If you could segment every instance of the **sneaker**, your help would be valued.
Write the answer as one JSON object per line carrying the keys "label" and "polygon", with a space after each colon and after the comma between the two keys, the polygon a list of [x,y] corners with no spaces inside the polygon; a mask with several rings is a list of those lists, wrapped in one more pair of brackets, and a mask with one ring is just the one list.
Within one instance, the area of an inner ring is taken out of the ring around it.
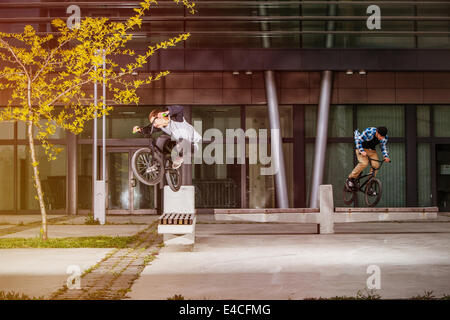
{"label": "sneaker", "polygon": [[183,157],[178,157],[173,161],[172,166],[173,169],[178,169],[182,164],[184,160]]}
{"label": "sneaker", "polygon": [[356,184],[353,178],[348,178],[346,181],[346,186],[349,191],[353,191],[353,188],[354,190]]}

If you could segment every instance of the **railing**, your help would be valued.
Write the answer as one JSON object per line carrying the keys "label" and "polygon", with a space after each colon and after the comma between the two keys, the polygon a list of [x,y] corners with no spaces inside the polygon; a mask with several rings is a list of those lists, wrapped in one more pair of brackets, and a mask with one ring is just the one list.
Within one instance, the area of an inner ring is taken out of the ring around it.
{"label": "railing", "polygon": [[238,189],[237,185],[235,181],[231,179],[203,180],[197,180],[193,179],[193,184],[195,187],[195,200],[197,208],[234,208],[239,207],[238,194]]}
{"label": "railing", "polygon": [[[141,29],[136,32],[136,36],[150,42],[158,42],[162,39],[183,32],[191,32],[192,38],[186,45],[192,48],[246,47],[261,48],[263,38],[271,38],[270,48],[317,48],[325,46],[322,37],[330,33],[336,37],[336,47],[344,48],[379,47],[399,48],[450,48],[450,18],[448,14],[450,7],[450,1],[260,1],[195,1],[198,13],[192,16],[181,6],[176,6],[173,1],[159,1],[157,9],[144,17]],[[58,17],[64,19],[69,18],[62,9],[70,5],[79,5],[82,16],[94,16],[101,13],[114,21],[122,21],[133,12],[129,9],[138,7],[140,1],[95,1],[45,2],[16,1],[8,3],[0,3],[0,10],[19,10],[18,14],[6,15],[0,19],[0,30],[4,25],[33,23],[48,26],[51,20]],[[382,28],[378,30],[370,30],[366,28],[366,21],[370,15],[365,12],[368,5],[378,5],[381,9]],[[20,8],[37,8],[43,12],[30,17],[28,10],[25,16],[20,14]],[[329,15],[327,7],[334,6],[338,9],[336,14]],[[326,23],[334,23],[331,29],[326,27]],[[46,27],[42,32],[49,32],[52,27]],[[399,44],[395,39],[407,41]],[[386,41],[378,38],[383,36]]]}

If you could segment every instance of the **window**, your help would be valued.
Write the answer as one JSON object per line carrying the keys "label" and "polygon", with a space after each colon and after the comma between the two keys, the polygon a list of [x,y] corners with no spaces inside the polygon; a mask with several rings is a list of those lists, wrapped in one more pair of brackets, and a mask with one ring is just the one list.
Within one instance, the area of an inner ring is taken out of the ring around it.
{"label": "window", "polygon": [[434,114],[434,133],[435,137],[450,137],[450,104],[449,106],[445,105],[436,105],[433,110]]}
{"label": "window", "polygon": [[416,110],[417,118],[417,136],[420,137],[429,137],[430,135],[430,106],[425,106],[421,105],[423,106],[417,106]]}
{"label": "window", "polygon": [[357,127],[359,130],[361,132],[368,127],[373,127],[384,126],[388,128],[388,137],[404,137],[405,126],[404,115],[404,107],[400,105],[359,105],[357,111]]}
{"label": "window", "polygon": [[[66,153],[65,146],[57,146],[65,148],[58,156],[56,160],[48,161],[42,146],[36,146],[36,155],[39,162],[39,170],[42,187],[44,194],[44,198],[47,209],[51,210],[56,209],[65,209],[66,205]],[[17,156],[18,185],[17,191],[18,197],[18,209],[21,210],[39,209],[38,201],[35,199],[36,191],[34,186],[33,171],[31,165],[30,154],[28,146],[21,145],[17,147],[18,157]]]}
{"label": "window", "polygon": [[13,210],[14,208],[14,146],[0,146],[0,210]]}

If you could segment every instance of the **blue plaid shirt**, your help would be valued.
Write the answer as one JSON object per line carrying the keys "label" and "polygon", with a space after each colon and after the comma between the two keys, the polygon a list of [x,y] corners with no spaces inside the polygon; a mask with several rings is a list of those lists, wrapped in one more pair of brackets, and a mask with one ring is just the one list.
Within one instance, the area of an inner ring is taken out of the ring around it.
{"label": "blue plaid shirt", "polygon": [[[357,130],[355,130],[354,135],[355,142],[356,148],[361,152],[365,151],[364,150],[361,144],[365,141],[370,141],[374,138],[376,138],[375,136],[377,129],[376,127],[370,127],[365,129],[362,133],[362,134]],[[387,147],[388,136],[386,134],[385,139],[380,140],[380,147],[384,158],[389,158]]]}

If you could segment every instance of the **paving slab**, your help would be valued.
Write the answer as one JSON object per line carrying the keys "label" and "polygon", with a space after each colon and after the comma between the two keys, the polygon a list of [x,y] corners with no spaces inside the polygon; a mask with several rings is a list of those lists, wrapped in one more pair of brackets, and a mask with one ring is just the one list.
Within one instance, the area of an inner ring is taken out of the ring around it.
{"label": "paving slab", "polygon": [[[157,219],[158,219],[159,215],[125,215],[121,216],[111,215],[106,215],[106,223],[117,224],[150,224]],[[66,225],[71,224],[80,225],[84,225],[87,218],[86,214],[82,216],[75,216],[65,221],[59,221],[54,224],[61,224]]]}
{"label": "paving slab", "polygon": [[[64,249],[0,249],[0,291],[22,293],[34,297],[42,297],[47,298],[55,291],[62,287],[66,282],[69,275],[66,273],[68,266],[75,265],[80,267],[81,272],[94,265],[105,257],[105,256],[114,249],[80,248],[68,248]],[[83,287],[83,280],[81,280],[81,287]]]}
{"label": "paving slab", "polygon": [[[4,224],[17,225],[21,223],[25,224],[42,221],[41,220],[41,216],[37,214],[33,215],[24,215],[19,214],[15,215],[0,215],[0,225]],[[65,216],[63,215],[48,215],[48,219],[59,218]]]}
{"label": "paving slab", "polygon": [[450,223],[425,223],[355,223],[335,226],[342,234],[322,235],[308,234],[312,225],[277,224],[198,224],[196,242],[192,251],[164,247],[152,264],[146,267],[128,295],[132,299],[166,299],[180,293],[187,299],[301,299],[314,297],[355,296],[358,291],[367,289],[368,267],[374,265],[379,267],[381,272],[381,289],[374,291],[384,298],[410,298],[432,290],[437,297],[450,293]]}
{"label": "paving slab", "polygon": [[[78,237],[107,236],[132,236],[148,227],[147,225],[76,225],[48,225],[48,237],[51,238]],[[26,230],[2,236],[1,238],[30,238],[39,237],[40,233],[40,227],[37,227]]]}

